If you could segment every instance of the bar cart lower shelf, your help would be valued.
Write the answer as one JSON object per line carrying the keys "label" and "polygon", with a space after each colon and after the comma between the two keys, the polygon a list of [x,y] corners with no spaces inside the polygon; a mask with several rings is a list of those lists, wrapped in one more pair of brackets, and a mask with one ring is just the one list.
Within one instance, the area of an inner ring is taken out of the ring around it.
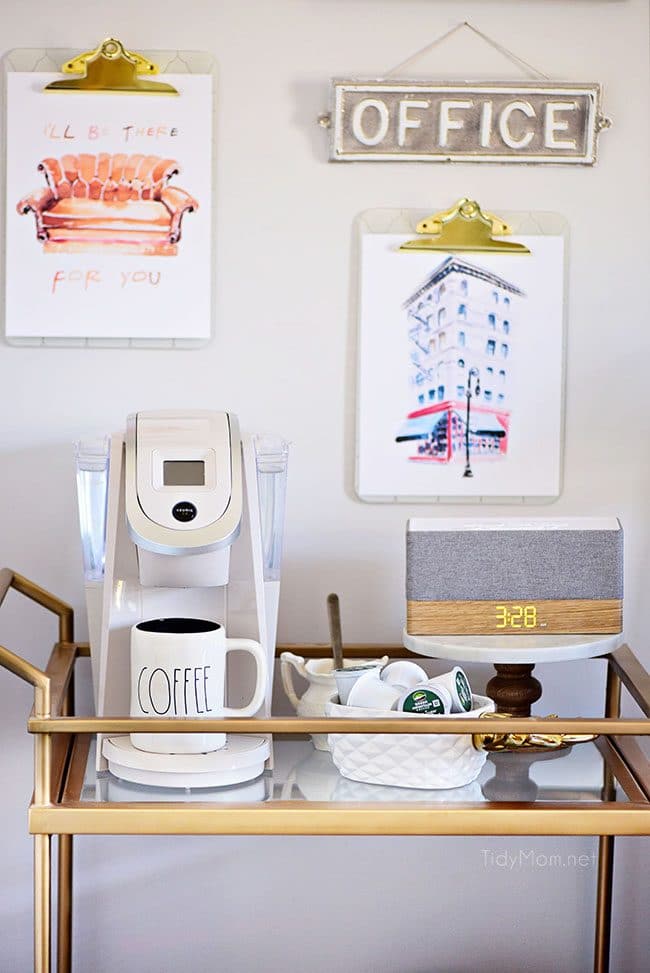
{"label": "bar cart lower shelf", "polygon": [[[465,787],[447,791],[424,792],[357,783],[340,776],[327,753],[314,750],[305,734],[329,732],[433,732],[431,720],[392,721],[282,718],[181,721],[188,732],[209,730],[213,721],[225,732],[274,734],[275,768],[249,784],[198,792],[146,792],[106,774],[96,774],[93,754],[95,734],[178,730],[178,720],[74,716],[74,677],[76,660],[89,654],[87,645],[74,642],[72,610],[59,599],[6,568],[0,572],[0,603],[11,586],[59,616],[59,635],[45,672],[0,646],[0,665],[35,686],[35,704],[27,726],[35,736],[35,783],[28,824],[35,841],[34,973],[51,973],[52,836],[57,836],[58,884],[56,907],[57,973],[71,973],[72,956],[73,835],[157,835],[599,835],[594,971],[604,973],[609,967],[614,835],[650,835],[650,765],[635,737],[650,734],[650,677],[626,645],[608,655],[605,718],[553,720],[552,733],[599,733],[596,741],[553,753],[490,754],[479,778]],[[548,733],[550,724],[542,718],[501,719],[498,730],[508,734]],[[346,646],[348,656],[406,655],[402,646]],[[631,694],[646,718],[620,719],[621,686]],[[486,722],[472,718],[453,721],[453,733],[482,734]],[[303,656],[326,655],[328,646],[291,646]],[[544,784],[538,784],[531,775],[531,766],[545,760]],[[452,732],[441,720],[434,732]]]}

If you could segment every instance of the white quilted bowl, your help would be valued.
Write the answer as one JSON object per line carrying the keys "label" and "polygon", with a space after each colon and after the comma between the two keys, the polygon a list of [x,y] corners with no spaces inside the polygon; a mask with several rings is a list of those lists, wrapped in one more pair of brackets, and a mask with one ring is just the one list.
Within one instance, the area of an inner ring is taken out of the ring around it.
{"label": "white quilted bowl", "polygon": [[[353,734],[330,733],[328,739],[333,762],[343,776],[351,780],[375,784],[424,789],[435,789],[461,787],[476,779],[487,758],[487,753],[474,749],[471,734]],[[326,715],[331,717],[364,719],[375,718],[402,719],[423,718],[417,714],[341,705],[332,698],[325,706]],[[431,717],[432,722],[479,716],[496,708],[489,698],[473,694],[473,707],[470,712]]]}

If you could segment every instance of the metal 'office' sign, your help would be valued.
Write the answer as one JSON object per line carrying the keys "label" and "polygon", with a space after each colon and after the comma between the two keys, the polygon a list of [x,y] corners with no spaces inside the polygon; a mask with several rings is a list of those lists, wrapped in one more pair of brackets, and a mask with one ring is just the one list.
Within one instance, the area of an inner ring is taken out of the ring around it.
{"label": "metal 'office' sign", "polygon": [[596,161],[597,133],[611,124],[600,112],[600,85],[540,82],[431,84],[423,82],[357,81],[333,81],[333,103],[329,122],[332,134],[330,161],[457,161],[517,163],[569,163],[591,165]]}

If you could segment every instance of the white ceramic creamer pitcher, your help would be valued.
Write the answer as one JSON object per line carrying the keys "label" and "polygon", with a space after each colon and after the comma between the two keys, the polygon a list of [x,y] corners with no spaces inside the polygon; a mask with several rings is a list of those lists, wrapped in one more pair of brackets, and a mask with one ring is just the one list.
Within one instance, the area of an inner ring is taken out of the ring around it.
{"label": "white ceramic creamer pitcher", "polygon": [[[306,660],[302,657],[286,651],[281,654],[281,676],[283,687],[298,716],[305,717],[325,717],[325,706],[337,690],[333,670],[333,662],[331,658]],[[389,660],[386,656],[377,660],[366,659],[362,660],[354,659],[345,660],[344,667],[379,665],[383,665]],[[298,697],[294,687],[292,669],[296,670],[301,677],[307,681],[308,686],[302,696]],[[316,749],[329,750],[326,734],[312,734],[312,741]]]}

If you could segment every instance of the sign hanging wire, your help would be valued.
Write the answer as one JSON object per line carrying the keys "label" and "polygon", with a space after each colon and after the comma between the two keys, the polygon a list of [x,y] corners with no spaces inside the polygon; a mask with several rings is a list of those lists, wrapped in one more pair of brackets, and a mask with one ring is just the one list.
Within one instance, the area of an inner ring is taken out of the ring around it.
{"label": "sign hanging wire", "polygon": [[510,50],[465,20],[457,24],[449,30],[426,45],[426,46],[392,68],[384,75],[384,79],[391,77],[426,54],[456,33],[466,28],[470,30],[505,57],[521,68],[542,80],[550,80],[549,76],[542,72]]}

